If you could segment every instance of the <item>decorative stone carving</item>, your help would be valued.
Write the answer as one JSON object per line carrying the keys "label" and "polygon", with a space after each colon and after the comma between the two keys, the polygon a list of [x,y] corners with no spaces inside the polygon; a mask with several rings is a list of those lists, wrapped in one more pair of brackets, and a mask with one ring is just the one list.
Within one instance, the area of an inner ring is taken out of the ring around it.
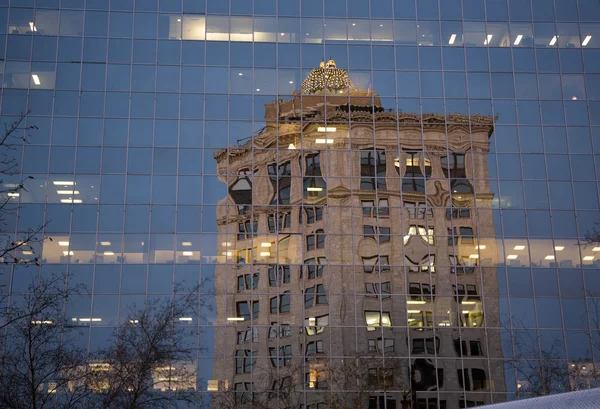
{"label": "decorative stone carving", "polygon": [[445,207],[450,197],[450,192],[445,189],[440,181],[434,181],[434,187],[435,191],[433,195],[427,193],[427,200],[430,205],[434,207]]}

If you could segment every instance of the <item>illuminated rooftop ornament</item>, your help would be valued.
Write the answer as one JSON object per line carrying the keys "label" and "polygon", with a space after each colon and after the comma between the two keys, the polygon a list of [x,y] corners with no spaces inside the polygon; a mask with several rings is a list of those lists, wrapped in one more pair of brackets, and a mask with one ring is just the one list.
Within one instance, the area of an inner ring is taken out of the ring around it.
{"label": "illuminated rooftop ornament", "polygon": [[343,69],[338,69],[334,60],[329,60],[327,63],[321,62],[319,68],[313,69],[302,83],[302,94],[333,93],[339,93],[349,89],[354,91],[355,87],[349,79],[348,73]]}

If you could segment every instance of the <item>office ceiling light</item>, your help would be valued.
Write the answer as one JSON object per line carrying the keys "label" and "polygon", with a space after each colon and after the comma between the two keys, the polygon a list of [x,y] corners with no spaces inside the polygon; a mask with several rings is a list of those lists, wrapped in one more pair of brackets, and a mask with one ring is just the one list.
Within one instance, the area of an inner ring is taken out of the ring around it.
{"label": "office ceiling light", "polygon": [[295,82],[290,80],[289,83],[289,84],[293,84]]}
{"label": "office ceiling light", "polygon": [[323,188],[321,187],[307,187],[307,191],[312,192],[319,192],[323,191]]}
{"label": "office ceiling light", "polygon": [[600,251],[600,247],[595,247],[591,249],[593,250],[592,251],[596,252]]}
{"label": "office ceiling light", "polygon": [[554,255],[548,255],[543,259],[548,260],[553,260],[555,259]]}
{"label": "office ceiling light", "polygon": [[315,143],[320,144],[332,144],[334,143],[334,139],[317,139],[316,138]]}
{"label": "office ceiling light", "polygon": [[41,83],[38,75],[36,74],[32,74],[32,78],[35,85],[40,85]]}
{"label": "office ceiling light", "polygon": [[479,255],[477,254],[470,254],[469,257],[471,259],[478,259],[479,257]]}
{"label": "office ceiling light", "polygon": [[407,313],[412,314],[416,314],[421,313],[421,310],[407,310]]}
{"label": "office ceiling light", "polygon": [[242,317],[229,317],[228,316],[227,321],[244,321],[244,318]]}
{"label": "office ceiling light", "polygon": [[482,249],[480,250],[486,249],[486,245],[478,245],[474,247],[476,248],[474,249]]}
{"label": "office ceiling light", "polygon": [[476,303],[476,301],[462,301],[461,304],[464,305],[475,305]]}
{"label": "office ceiling light", "polygon": [[259,92],[260,92],[260,88],[256,88],[256,91]]}
{"label": "office ceiling light", "polygon": [[60,241],[58,242],[59,246],[66,247],[70,246],[69,245],[69,241]]}
{"label": "office ceiling light", "polygon": [[66,199],[61,199],[60,202],[63,203],[73,203],[78,204],[82,203],[82,201],[81,199],[77,199],[70,198]]}
{"label": "office ceiling light", "polygon": [[264,252],[260,252],[260,256],[263,257],[268,257],[270,256],[270,252],[266,251]]}
{"label": "office ceiling light", "polygon": [[[187,247],[191,246],[192,244],[192,242],[182,242],[181,245]],[[224,245],[226,245],[225,243]]]}
{"label": "office ceiling light", "polygon": [[102,254],[104,254],[104,256],[114,256],[114,252],[110,251],[106,251]]}
{"label": "office ceiling light", "polygon": [[557,37],[559,36],[553,36],[553,37],[549,44],[550,46],[554,46],[556,44],[557,40]]}
{"label": "office ceiling light", "polygon": [[53,181],[53,184],[56,185],[71,186],[75,185],[75,182],[71,181]]}
{"label": "office ceiling light", "polygon": [[565,247],[563,246],[555,246],[555,251],[563,251]]}
{"label": "office ceiling light", "polygon": [[66,256],[70,256],[74,255],[74,252],[72,251],[63,251],[63,255]]}
{"label": "office ceiling light", "polygon": [[407,304],[412,305],[419,305],[426,304],[426,301],[412,300],[407,300]]}
{"label": "office ceiling light", "polygon": [[507,258],[509,260],[514,260],[518,258],[518,255],[508,255]]}
{"label": "office ceiling light", "polygon": [[19,193],[11,192],[6,194],[8,195],[6,196],[11,197],[19,197],[20,195]]}
{"label": "office ceiling light", "polygon": [[241,72],[238,73],[239,76],[243,76],[243,73]]}
{"label": "office ceiling light", "polygon": [[516,245],[518,246],[514,246],[514,250],[520,251],[525,249],[527,247],[523,245]]}
{"label": "office ceiling light", "polygon": [[456,34],[451,34],[450,38],[448,43],[451,45],[455,43],[456,38]]}
{"label": "office ceiling light", "polygon": [[193,251],[184,251],[182,252],[183,256],[193,256]]}
{"label": "office ceiling light", "polygon": [[80,192],[76,190],[57,190],[57,194],[62,195],[75,195],[80,194]]}
{"label": "office ceiling light", "polygon": [[181,317],[180,316],[179,321],[184,321],[189,322],[193,320],[191,317]]}
{"label": "office ceiling light", "polygon": [[583,41],[582,44],[582,46],[587,46],[592,37],[591,35],[587,35]]}
{"label": "office ceiling light", "polygon": [[519,34],[516,38],[514,42],[514,45],[519,45],[523,37],[523,35]]}
{"label": "office ceiling light", "polygon": [[337,128],[335,127],[318,127],[317,131],[320,132],[336,132]]}
{"label": "office ceiling light", "polygon": [[29,250],[26,250],[22,251],[22,254],[25,255],[32,255],[33,253],[34,252]]}
{"label": "office ceiling light", "polygon": [[584,256],[583,259],[585,261],[591,261],[595,259],[595,256]]}
{"label": "office ceiling light", "polygon": [[261,247],[266,248],[268,248],[272,246],[272,243],[268,242],[263,242],[262,244],[261,242]]}
{"label": "office ceiling light", "polygon": [[102,246],[110,246],[111,244],[111,242],[109,241],[101,241],[100,244]]}

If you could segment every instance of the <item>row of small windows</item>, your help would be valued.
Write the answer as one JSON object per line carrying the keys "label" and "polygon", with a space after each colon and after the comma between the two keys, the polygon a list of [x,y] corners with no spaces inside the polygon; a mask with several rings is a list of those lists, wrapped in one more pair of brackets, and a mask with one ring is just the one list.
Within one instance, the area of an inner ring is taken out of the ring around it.
{"label": "row of small windows", "polygon": [[[377,149],[360,150],[360,188],[364,190],[387,190],[386,174],[387,170],[386,159],[386,151]],[[432,175],[431,163],[428,156],[425,152],[414,151],[405,153],[406,164],[402,182],[402,191],[425,192],[425,181]],[[271,205],[290,205],[292,180],[291,161],[279,164],[274,163],[267,166],[270,181],[275,193],[271,201]],[[453,153],[446,156],[441,157],[441,168],[446,178],[450,178],[452,191],[456,193],[473,193],[473,188],[466,178],[465,153]],[[322,176],[319,153],[312,153],[304,156],[304,162],[300,158],[300,163],[304,170],[303,189],[309,197],[323,197],[326,184]],[[236,180],[229,188],[230,195],[233,200],[240,208],[240,214],[244,213],[247,206],[252,204],[252,176],[258,170],[241,169]],[[401,176],[400,158],[393,161],[397,173]],[[380,202],[378,208],[385,208],[385,204]]]}
{"label": "row of small windows", "polygon": [[[437,337],[430,337],[428,338],[412,338],[411,343],[412,343],[411,354],[414,355],[426,354],[431,355],[440,354],[441,340]],[[484,356],[482,342],[478,340],[468,340],[454,339],[453,342],[454,351],[458,357],[467,356]],[[391,353],[395,351],[395,340],[392,338],[380,338],[368,340],[368,349],[370,352]],[[259,329],[256,327],[251,327],[246,330],[238,332],[238,345],[259,342]],[[288,326],[280,326],[275,323],[269,328],[269,339],[291,337],[291,328]],[[305,353],[307,359],[317,353],[323,353],[323,345],[322,341],[312,341],[307,343]],[[285,355],[291,357],[291,351]]]}

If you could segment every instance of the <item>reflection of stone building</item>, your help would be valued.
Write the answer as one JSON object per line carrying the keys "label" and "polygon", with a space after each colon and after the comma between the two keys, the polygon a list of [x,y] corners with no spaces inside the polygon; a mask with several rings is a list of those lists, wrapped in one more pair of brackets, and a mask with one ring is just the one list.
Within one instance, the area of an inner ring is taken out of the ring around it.
{"label": "reflection of stone building", "polygon": [[[409,362],[413,370],[412,384],[417,408],[441,407],[456,408],[491,401],[490,392],[504,392],[504,365],[489,358],[501,358],[498,316],[497,263],[486,155],[493,124],[492,117],[452,115],[398,113],[385,111],[372,90],[355,90],[345,74],[331,61],[310,73],[299,93],[289,100],[278,100],[266,106],[267,127],[249,143],[216,153],[220,178],[229,188],[229,196],[223,199],[217,216],[221,259],[216,272],[218,326],[215,337],[215,379],[237,390],[269,388],[289,364],[301,369],[307,404],[326,401],[318,389],[336,388],[334,382],[327,382],[325,368],[357,355],[368,356],[373,369],[392,357],[404,363],[388,390],[388,406],[401,399],[400,392],[410,389]],[[373,397],[368,407],[378,408],[386,400]]]}

